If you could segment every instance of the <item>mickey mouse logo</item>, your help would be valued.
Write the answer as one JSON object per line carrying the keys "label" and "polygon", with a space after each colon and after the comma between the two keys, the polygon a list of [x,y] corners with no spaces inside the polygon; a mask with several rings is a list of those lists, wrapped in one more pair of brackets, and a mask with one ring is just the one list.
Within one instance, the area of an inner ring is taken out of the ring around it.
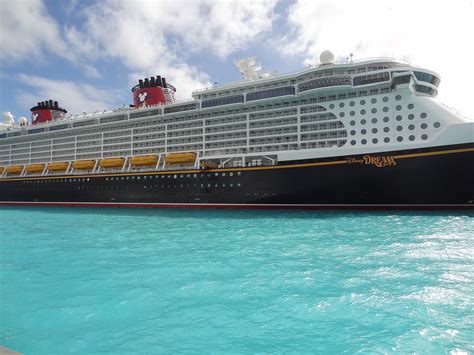
{"label": "mickey mouse logo", "polygon": [[32,120],[34,123],[37,119],[39,115],[38,113],[34,113],[32,116]]}
{"label": "mickey mouse logo", "polygon": [[149,94],[146,92],[141,92],[143,93],[139,93],[138,97],[139,95],[139,98],[140,102],[144,102],[146,97]]}

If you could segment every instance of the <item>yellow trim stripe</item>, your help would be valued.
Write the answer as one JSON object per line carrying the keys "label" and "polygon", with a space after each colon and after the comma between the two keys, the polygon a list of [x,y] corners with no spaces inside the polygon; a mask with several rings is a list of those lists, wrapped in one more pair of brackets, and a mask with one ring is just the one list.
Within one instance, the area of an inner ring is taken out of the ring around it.
{"label": "yellow trim stripe", "polygon": [[[341,160],[327,162],[295,164],[289,165],[254,167],[243,167],[201,170],[194,169],[186,170],[173,170],[165,171],[143,172],[128,172],[108,174],[71,175],[44,176],[38,177],[6,178],[0,179],[0,181],[42,180],[53,179],[89,178],[111,177],[124,176],[138,176],[157,175],[180,174],[220,172],[268,170],[277,169],[284,169],[308,167],[321,166],[326,166],[346,164],[350,162],[347,159]],[[421,153],[405,154],[393,156],[396,159],[401,159],[432,156],[450,154],[470,152],[474,152],[474,148],[465,148],[463,149],[459,149],[431,152]],[[377,156],[383,156],[383,153],[377,153]]]}

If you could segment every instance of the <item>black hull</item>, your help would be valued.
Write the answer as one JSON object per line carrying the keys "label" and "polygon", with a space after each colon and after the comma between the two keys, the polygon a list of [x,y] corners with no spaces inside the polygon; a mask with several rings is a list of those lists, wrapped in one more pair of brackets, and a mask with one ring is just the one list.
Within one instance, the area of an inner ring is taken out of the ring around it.
{"label": "black hull", "polygon": [[16,177],[0,180],[0,204],[89,206],[150,207],[283,208],[316,208],[325,209],[356,208],[375,209],[382,208],[405,209],[458,208],[474,209],[474,144],[423,149],[289,162],[275,166],[203,170],[189,170],[146,173],[123,173],[96,175],[32,177]]}

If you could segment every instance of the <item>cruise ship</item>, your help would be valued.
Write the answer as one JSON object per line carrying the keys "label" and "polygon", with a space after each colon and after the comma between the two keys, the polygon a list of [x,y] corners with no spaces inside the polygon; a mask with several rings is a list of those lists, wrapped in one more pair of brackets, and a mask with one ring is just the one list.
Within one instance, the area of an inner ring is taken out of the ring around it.
{"label": "cruise ship", "polygon": [[318,64],[288,75],[269,75],[263,72],[254,59],[235,61],[245,80],[194,91],[190,100],[178,102],[175,98],[176,88],[160,76],[142,79],[132,88],[133,104],[115,110],[72,116],[54,100],[41,101],[31,108],[31,124],[25,117],[15,121],[10,113],[4,113],[4,122],[0,127],[0,205],[17,205],[219,208],[375,209],[472,209],[474,205],[474,122],[436,100],[441,77],[436,73],[397,59],[381,58],[336,63],[332,52],[324,51]]}

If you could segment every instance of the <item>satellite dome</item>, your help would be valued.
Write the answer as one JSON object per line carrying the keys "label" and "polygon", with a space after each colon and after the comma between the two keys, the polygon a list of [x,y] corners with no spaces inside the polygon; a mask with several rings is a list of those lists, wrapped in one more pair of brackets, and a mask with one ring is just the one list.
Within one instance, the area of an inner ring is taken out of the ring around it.
{"label": "satellite dome", "polygon": [[28,122],[27,118],[25,117],[20,117],[18,120],[19,127],[20,126],[26,126]]}
{"label": "satellite dome", "polygon": [[12,114],[10,113],[12,112],[4,112],[3,114],[3,118],[4,124],[11,125],[15,124],[14,123],[14,119]]}
{"label": "satellite dome", "polygon": [[320,58],[321,65],[333,64],[334,62],[334,55],[331,51],[327,50],[326,50],[321,53]]}

